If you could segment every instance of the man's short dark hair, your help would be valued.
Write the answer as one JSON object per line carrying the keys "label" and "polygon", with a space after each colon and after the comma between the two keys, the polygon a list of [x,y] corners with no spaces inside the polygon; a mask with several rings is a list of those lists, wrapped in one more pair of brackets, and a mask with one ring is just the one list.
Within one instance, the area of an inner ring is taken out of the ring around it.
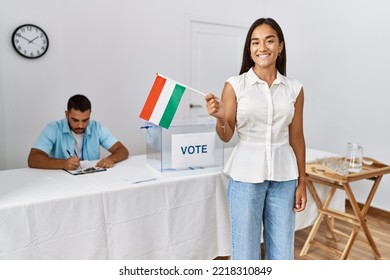
{"label": "man's short dark hair", "polygon": [[91,103],[89,99],[86,96],[78,94],[73,96],[68,100],[67,107],[68,112],[72,109],[77,110],[83,112],[88,111],[86,110],[91,110]]}

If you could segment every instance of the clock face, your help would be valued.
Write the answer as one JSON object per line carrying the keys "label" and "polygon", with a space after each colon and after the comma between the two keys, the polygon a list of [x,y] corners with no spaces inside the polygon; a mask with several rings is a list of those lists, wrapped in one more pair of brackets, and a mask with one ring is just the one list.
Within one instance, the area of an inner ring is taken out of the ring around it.
{"label": "clock face", "polygon": [[44,31],[39,27],[35,25],[31,24],[26,24],[18,27],[13,33],[12,38],[11,37],[13,46],[18,53],[24,57],[32,59],[38,58],[42,56],[47,52],[49,45],[48,37]]}

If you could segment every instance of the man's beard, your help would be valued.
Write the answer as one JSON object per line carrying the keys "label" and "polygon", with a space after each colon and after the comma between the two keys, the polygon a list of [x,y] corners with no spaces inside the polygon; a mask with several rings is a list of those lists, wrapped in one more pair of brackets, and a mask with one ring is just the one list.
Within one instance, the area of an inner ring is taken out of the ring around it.
{"label": "man's beard", "polygon": [[86,130],[83,128],[77,128],[72,130],[77,134],[81,134]]}
{"label": "man's beard", "polygon": [[68,125],[71,130],[75,133],[77,134],[81,134],[84,133],[85,129],[86,128],[72,128],[72,127],[69,122],[68,120]]}

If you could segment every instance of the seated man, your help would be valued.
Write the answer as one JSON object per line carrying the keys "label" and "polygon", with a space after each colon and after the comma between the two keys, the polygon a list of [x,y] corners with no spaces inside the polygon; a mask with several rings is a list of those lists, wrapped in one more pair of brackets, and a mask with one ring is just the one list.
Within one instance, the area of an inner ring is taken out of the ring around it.
{"label": "seated man", "polygon": [[[75,95],[69,99],[65,113],[66,118],[49,123],[42,132],[33,146],[28,157],[28,166],[34,168],[75,170],[80,167],[80,160],[99,160],[96,165],[97,167],[110,168],[116,163],[127,158],[129,153],[125,146],[112,135],[108,129],[98,122],[90,119],[91,109],[91,104],[88,98],[82,95]],[[110,152],[110,155],[100,160],[100,145]]]}

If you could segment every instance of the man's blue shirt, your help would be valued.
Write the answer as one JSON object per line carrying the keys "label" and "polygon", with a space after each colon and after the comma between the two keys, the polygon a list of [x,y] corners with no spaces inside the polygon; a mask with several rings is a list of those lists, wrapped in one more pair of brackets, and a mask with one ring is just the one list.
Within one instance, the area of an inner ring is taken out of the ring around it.
{"label": "man's blue shirt", "polygon": [[[74,153],[76,145],[76,141],[72,134],[71,130],[68,124],[68,120],[65,118],[61,120],[49,123],[44,129],[39,136],[33,147],[34,148],[41,150],[46,153],[52,158],[56,158],[67,159],[69,156],[67,150]],[[82,155],[77,155],[83,160],[96,160],[100,159],[100,146],[101,146],[108,150],[118,141],[111,133],[110,131],[97,121],[91,120],[90,121],[84,133],[83,142]]]}

